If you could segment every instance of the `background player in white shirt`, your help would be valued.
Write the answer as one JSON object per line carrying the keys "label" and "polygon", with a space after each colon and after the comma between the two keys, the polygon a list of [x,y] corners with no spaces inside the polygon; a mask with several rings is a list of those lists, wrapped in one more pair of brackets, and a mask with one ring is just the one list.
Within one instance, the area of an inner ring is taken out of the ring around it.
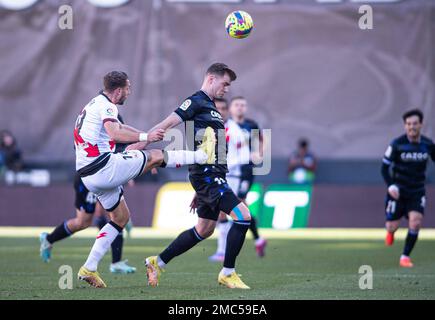
{"label": "background player in white shirt", "polygon": [[166,167],[177,167],[181,165],[198,163],[203,164],[207,162],[210,154],[214,154],[214,146],[206,143],[200,146],[197,151],[130,150],[122,153],[114,153],[115,143],[135,143],[140,141],[155,142],[163,139],[165,130],[161,129],[151,130],[148,134],[118,121],[118,114],[117,105],[122,105],[130,94],[130,82],[126,73],[118,71],[113,71],[104,76],[104,90],[85,107],[77,118],[74,133],[74,139],[76,150],[76,169],[88,190],[96,194],[103,208],[110,213],[111,221],[102,228],[93,246],[86,262],[80,269],[78,275],[79,280],[83,280],[95,287],[101,288],[107,286],[97,272],[98,264],[108,250],[113,240],[123,229],[129,220],[130,215],[129,210],[123,196],[123,185],[129,181],[157,166]]}

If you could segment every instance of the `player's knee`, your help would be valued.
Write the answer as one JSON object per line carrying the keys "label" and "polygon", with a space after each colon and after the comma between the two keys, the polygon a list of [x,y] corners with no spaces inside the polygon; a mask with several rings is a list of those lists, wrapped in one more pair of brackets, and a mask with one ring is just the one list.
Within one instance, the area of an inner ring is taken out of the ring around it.
{"label": "player's knee", "polygon": [[91,225],[92,221],[92,219],[88,219],[86,218],[84,219],[77,219],[76,223],[76,227],[77,231],[83,230],[87,228]]}
{"label": "player's knee", "polygon": [[233,209],[233,217],[236,221],[240,220],[249,221],[251,220],[251,215],[249,210],[245,204],[241,203]]}
{"label": "player's knee", "polygon": [[205,239],[210,237],[213,234],[215,227],[214,223],[213,225],[197,225],[195,228],[198,233],[201,237]]}

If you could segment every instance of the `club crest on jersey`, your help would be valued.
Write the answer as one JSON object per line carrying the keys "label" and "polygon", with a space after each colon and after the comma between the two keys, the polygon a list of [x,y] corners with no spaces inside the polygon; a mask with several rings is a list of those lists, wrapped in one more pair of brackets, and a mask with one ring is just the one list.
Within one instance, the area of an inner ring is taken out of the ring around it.
{"label": "club crest on jersey", "polygon": [[112,116],[114,115],[114,110],[111,108],[107,108],[106,110],[106,114]]}
{"label": "club crest on jersey", "polygon": [[424,152],[402,152],[400,156],[403,161],[424,161],[428,159],[428,153]]}
{"label": "club crest on jersey", "polygon": [[191,104],[193,102],[189,99],[188,99],[186,100],[185,100],[181,106],[179,108],[184,111],[186,111]]}

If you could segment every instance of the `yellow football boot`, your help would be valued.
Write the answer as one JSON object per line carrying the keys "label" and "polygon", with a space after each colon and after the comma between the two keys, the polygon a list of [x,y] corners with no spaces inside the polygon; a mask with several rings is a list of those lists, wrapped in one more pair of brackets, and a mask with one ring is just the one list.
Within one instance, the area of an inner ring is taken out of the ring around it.
{"label": "yellow football boot", "polygon": [[78,279],[86,282],[91,286],[95,287],[96,288],[106,288],[107,286],[102,279],[97,271],[90,271],[83,266],[79,269],[78,275]]}
{"label": "yellow football boot", "polygon": [[229,276],[225,276],[222,271],[219,274],[218,279],[218,283],[232,289],[250,289],[250,287],[245,284],[236,273],[237,272],[232,272]]}
{"label": "yellow football boot", "polygon": [[203,151],[207,156],[206,164],[214,164],[216,159],[215,151],[216,139],[214,131],[211,127],[207,127],[204,134],[202,141],[202,142],[198,147],[198,149]]}
{"label": "yellow football boot", "polygon": [[164,270],[158,266],[157,257],[158,256],[152,256],[147,258],[146,258],[145,262],[146,268],[146,273],[148,281],[148,285],[154,287],[158,286],[161,273],[165,271]]}

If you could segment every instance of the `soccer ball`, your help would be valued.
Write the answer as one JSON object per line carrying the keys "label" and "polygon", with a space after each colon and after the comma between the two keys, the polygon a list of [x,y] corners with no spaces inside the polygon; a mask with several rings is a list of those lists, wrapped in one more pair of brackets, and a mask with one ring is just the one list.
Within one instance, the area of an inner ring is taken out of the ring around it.
{"label": "soccer ball", "polygon": [[246,38],[252,30],[254,25],[251,16],[247,12],[238,10],[240,11],[235,11],[229,14],[226,19],[225,23],[225,27],[228,34],[232,37],[238,39]]}

